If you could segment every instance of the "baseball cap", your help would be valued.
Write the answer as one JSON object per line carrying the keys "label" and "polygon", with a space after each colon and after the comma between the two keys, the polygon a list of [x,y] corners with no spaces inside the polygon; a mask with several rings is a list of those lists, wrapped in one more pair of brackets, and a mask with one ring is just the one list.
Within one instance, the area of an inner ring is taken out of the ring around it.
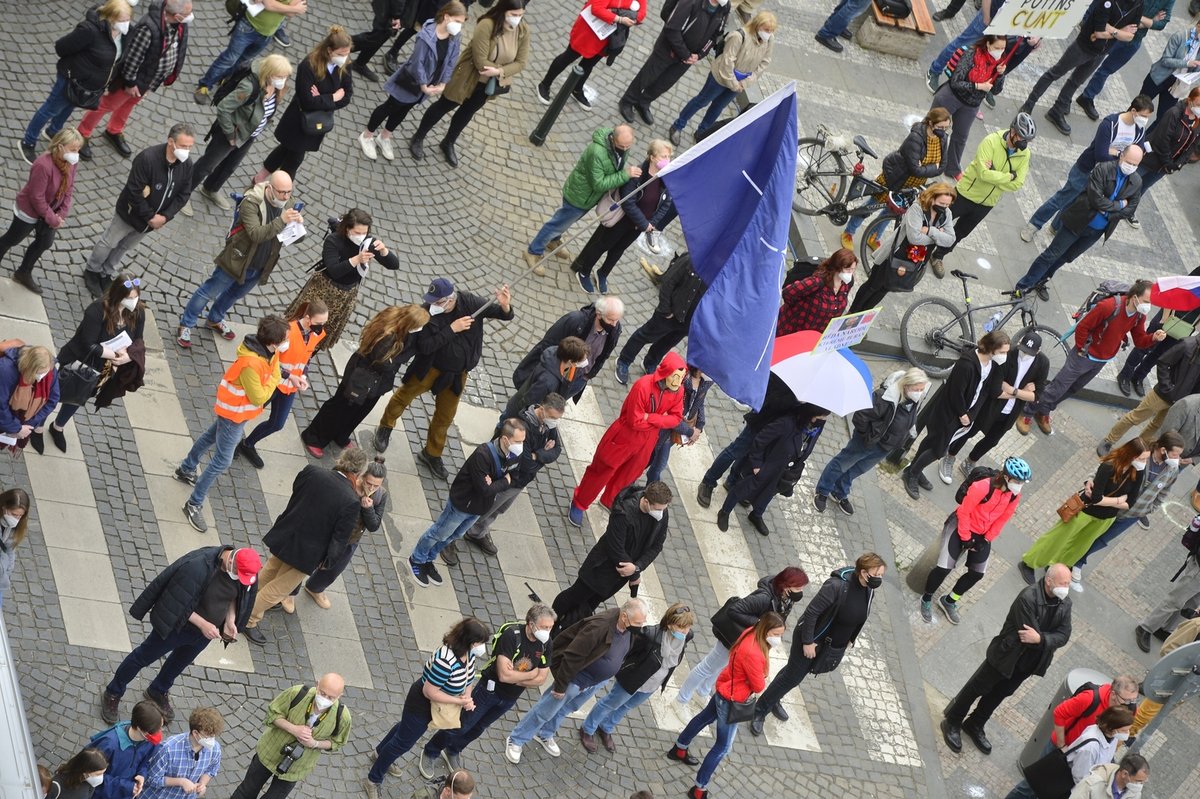
{"label": "baseball cap", "polygon": [[435,278],[429,285],[426,292],[423,297],[424,302],[431,303],[443,300],[452,295],[454,291],[454,286],[453,282],[445,278]]}
{"label": "baseball cap", "polygon": [[251,548],[236,549],[233,556],[239,582],[244,585],[249,586],[255,583],[262,564],[259,554]]}
{"label": "baseball cap", "polygon": [[1041,336],[1035,331],[1030,331],[1019,339],[1018,346],[1019,350],[1027,354],[1033,355],[1039,352],[1042,344]]}

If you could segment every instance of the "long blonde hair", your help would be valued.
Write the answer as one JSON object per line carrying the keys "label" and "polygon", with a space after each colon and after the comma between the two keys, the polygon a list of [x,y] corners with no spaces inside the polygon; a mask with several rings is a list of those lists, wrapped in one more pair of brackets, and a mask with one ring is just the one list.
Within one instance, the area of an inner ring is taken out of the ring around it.
{"label": "long blonde hair", "polygon": [[408,333],[427,324],[430,318],[429,312],[419,305],[411,304],[404,306],[394,306],[385,309],[371,319],[363,329],[358,353],[364,357],[368,357],[373,349],[388,336],[394,337],[390,348],[381,360],[387,360],[393,357],[404,348]]}
{"label": "long blonde hair", "polygon": [[21,350],[18,360],[18,372],[26,384],[33,385],[37,374],[51,370],[53,366],[54,356],[47,347],[34,345],[25,347]]}
{"label": "long blonde hair", "polygon": [[747,34],[757,37],[759,31],[765,29],[775,32],[778,28],[778,23],[776,15],[770,11],[760,11],[746,24],[745,29]]}

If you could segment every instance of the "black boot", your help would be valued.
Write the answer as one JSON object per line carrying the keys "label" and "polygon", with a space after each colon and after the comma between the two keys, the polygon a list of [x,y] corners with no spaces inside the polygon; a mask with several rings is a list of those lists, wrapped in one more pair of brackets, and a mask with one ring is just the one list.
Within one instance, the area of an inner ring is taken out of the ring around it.
{"label": "black boot", "polygon": [[414,160],[420,161],[424,159],[423,142],[423,137],[418,137],[414,136],[409,143],[409,151]]}
{"label": "black boot", "polygon": [[714,487],[703,482],[698,486],[697,493],[697,503],[702,507],[707,508],[711,505],[711,500]]}
{"label": "black boot", "polygon": [[459,164],[453,140],[444,139],[438,144],[447,162],[452,168],[456,168]]}

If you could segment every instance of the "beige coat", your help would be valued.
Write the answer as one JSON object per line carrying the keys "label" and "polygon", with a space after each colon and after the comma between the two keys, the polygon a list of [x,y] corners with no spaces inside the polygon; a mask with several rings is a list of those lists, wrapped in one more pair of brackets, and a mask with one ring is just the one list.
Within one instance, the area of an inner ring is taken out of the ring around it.
{"label": "beige coat", "polygon": [[711,70],[714,79],[725,88],[736,89],[734,71],[751,74],[742,84],[744,89],[760,77],[770,63],[773,50],[774,36],[764,44],[757,35],[752,35],[743,28],[726,34],[725,46],[721,56],[714,60]]}
{"label": "beige coat", "polygon": [[1097,766],[1075,786],[1068,799],[1112,799],[1112,791],[1111,786],[1116,773],[1119,767],[1115,762]]}
{"label": "beige coat", "polygon": [[474,92],[479,84],[487,81],[479,73],[484,67],[493,66],[503,70],[497,81],[501,87],[509,87],[513,77],[525,68],[529,56],[530,36],[528,28],[523,21],[514,29],[508,29],[492,41],[493,22],[489,19],[481,19],[475,29],[468,47],[464,48],[443,94],[446,99],[459,104],[465,102]]}

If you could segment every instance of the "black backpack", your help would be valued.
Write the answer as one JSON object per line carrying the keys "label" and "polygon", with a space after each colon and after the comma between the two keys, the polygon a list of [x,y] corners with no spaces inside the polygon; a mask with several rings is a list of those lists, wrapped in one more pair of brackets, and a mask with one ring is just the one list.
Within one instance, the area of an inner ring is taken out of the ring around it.
{"label": "black backpack", "polygon": [[660,12],[660,16],[663,22],[668,21],[676,8],[678,4],[679,0],[664,0]]}
{"label": "black backpack", "polygon": [[[310,689],[304,685],[301,690],[294,697],[288,707],[288,714],[306,698]],[[342,721],[345,707],[339,702],[335,721],[335,725],[330,737],[331,740],[337,737]]]}
{"label": "black backpack", "polygon": [[883,15],[897,19],[904,19],[912,15],[912,8],[909,0],[876,0],[878,6],[880,11]]}
{"label": "black backpack", "polygon": [[[215,106],[230,93],[247,77],[253,75],[252,67],[248,64],[244,64],[224,79],[210,98],[210,105]],[[252,82],[253,87],[251,96],[247,102],[253,102],[262,90],[257,80]]]}
{"label": "black backpack", "polygon": [[[974,466],[958,488],[955,495],[955,500],[957,504],[962,504],[971,485],[983,479],[990,481],[995,477],[1001,473],[997,470],[989,467],[981,466]],[[995,486],[991,486],[983,501],[985,503],[991,499],[995,491]]]}
{"label": "black backpack", "polygon": [[[1069,724],[1064,726],[1065,733],[1068,733],[1078,725],[1080,721],[1092,715],[1099,707],[1101,700],[1100,687],[1090,682],[1085,682],[1076,689],[1071,697],[1076,697],[1088,691],[1092,692],[1092,698],[1087,708]],[[1064,742],[1059,742],[1060,747]]]}

